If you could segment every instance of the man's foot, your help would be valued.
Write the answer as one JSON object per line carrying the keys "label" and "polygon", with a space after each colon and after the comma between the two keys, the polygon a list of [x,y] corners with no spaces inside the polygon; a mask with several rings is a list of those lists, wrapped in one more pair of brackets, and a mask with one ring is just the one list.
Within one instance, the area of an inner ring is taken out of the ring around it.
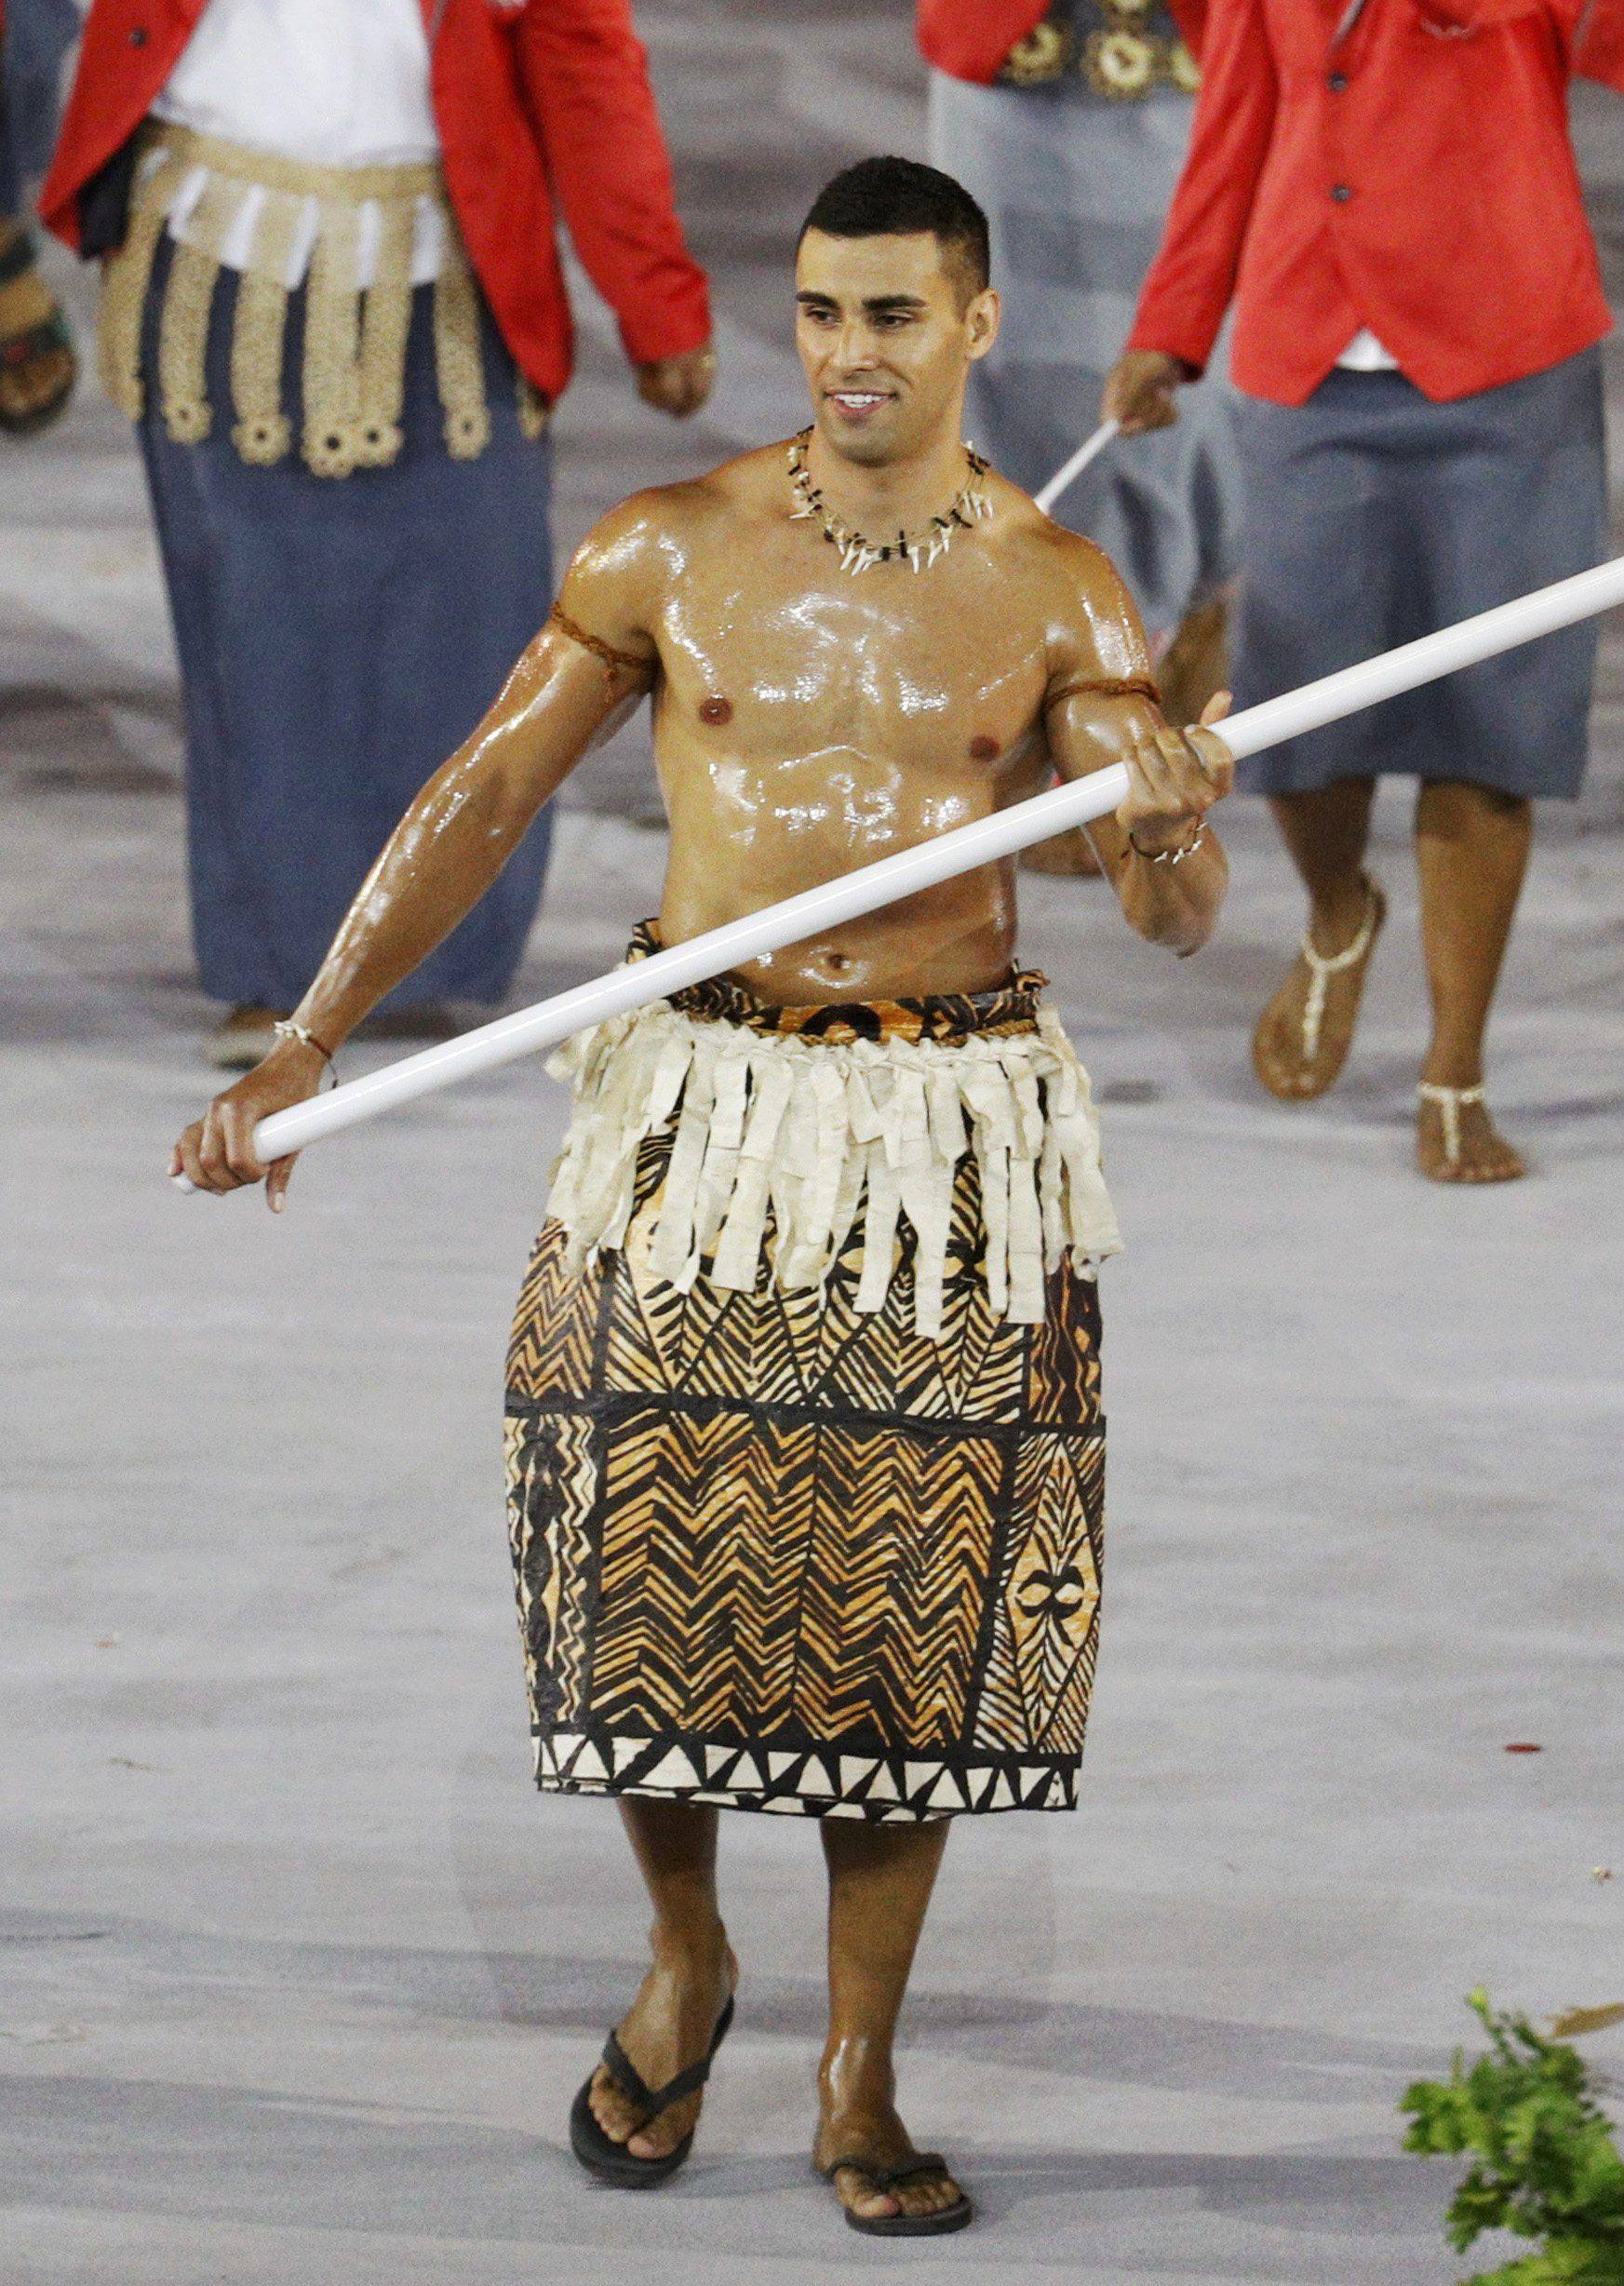
{"label": "man's foot", "polygon": [[[714,1941],[685,1953],[662,1946],[616,2036],[636,2071],[651,2089],[660,2089],[705,2055],[722,2010],[737,1984],[738,1962],[718,1923]],[[636,2158],[654,2159],[665,2157],[695,2128],[704,2100],[702,2090],[673,2104],[644,2128],[642,2112],[600,2064],[591,2079],[588,2101],[594,2117],[606,2134]]]}
{"label": "man's foot", "polygon": [[822,2113],[813,2152],[814,2166],[825,2174],[839,2161],[855,2161],[839,2166],[831,2180],[843,2207],[862,2224],[880,2223],[895,2218],[928,2220],[967,2204],[965,2193],[944,2166],[936,2165],[883,2188],[870,2171],[902,2168],[919,2156],[899,2117],[892,2107],[861,2113],[825,2108]]}
{"label": "man's foot", "polygon": [[71,395],[77,370],[72,342],[59,305],[38,273],[28,235],[9,221],[0,220],[0,428],[20,436],[43,427],[61,410]]}
{"label": "man's foot", "polygon": [[204,1050],[206,1060],[215,1068],[227,1070],[253,1069],[277,1044],[275,1023],[285,1020],[288,1013],[255,1004],[237,1004],[208,1039]]}
{"label": "man's foot", "polygon": [[1307,1100],[1325,1093],[1340,1074],[1351,1045],[1370,958],[1386,917],[1386,900],[1377,883],[1363,876],[1364,903],[1362,916],[1326,942],[1320,941],[1317,925],[1307,935],[1285,982],[1263,1010],[1254,1034],[1253,1052],[1256,1073],[1268,1092],[1284,1100]]}
{"label": "man's foot", "polygon": [[1433,1181],[1484,1185],[1521,1178],[1528,1172],[1522,1155],[1498,1133],[1485,1107],[1482,1084],[1459,1089],[1423,1081],[1419,1090],[1416,1154],[1418,1169]]}

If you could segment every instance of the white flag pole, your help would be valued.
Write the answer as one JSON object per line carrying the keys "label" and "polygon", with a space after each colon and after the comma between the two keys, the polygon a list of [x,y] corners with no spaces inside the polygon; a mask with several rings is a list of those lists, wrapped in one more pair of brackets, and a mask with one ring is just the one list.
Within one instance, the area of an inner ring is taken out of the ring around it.
{"label": "white flag pole", "polygon": [[1121,424],[1114,418],[1107,418],[1071,455],[1035,496],[1035,504],[1046,514],[1051,512],[1055,503],[1097,455],[1120,433]]}
{"label": "white flag pole", "polygon": [[[427,1049],[263,1120],[255,1133],[256,1153],[267,1162],[422,1096],[555,1044],[573,1032],[867,913],[1116,809],[1129,790],[1126,769],[1115,765],[955,829],[477,1029],[452,1042]],[[1245,757],[1624,602],[1623,556],[1240,713],[1223,723],[1221,734],[1238,758]]]}

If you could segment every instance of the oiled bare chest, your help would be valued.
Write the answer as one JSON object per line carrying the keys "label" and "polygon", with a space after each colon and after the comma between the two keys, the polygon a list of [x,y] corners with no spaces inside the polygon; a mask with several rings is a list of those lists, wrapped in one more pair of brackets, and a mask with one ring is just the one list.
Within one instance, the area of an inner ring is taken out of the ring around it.
{"label": "oiled bare chest", "polygon": [[656,709],[662,736],[770,764],[837,753],[884,756],[906,767],[947,771],[1008,767],[1036,733],[1045,679],[1042,640],[999,612],[992,596],[929,586],[939,574],[868,573],[833,589],[779,588],[769,570],[754,581],[746,575],[675,605],[662,645],[663,682]]}

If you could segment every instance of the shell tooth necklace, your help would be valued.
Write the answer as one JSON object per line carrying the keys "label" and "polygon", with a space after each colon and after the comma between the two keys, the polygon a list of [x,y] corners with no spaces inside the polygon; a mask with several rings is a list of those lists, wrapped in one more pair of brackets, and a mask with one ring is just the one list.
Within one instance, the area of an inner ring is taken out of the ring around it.
{"label": "shell tooth necklace", "polygon": [[841,570],[853,576],[879,563],[894,559],[909,564],[916,573],[933,567],[948,551],[955,532],[992,515],[992,504],[983,487],[988,464],[969,443],[964,445],[970,475],[945,514],[933,518],[923,533],[912,536],[899,530],[893,541],[873,542],[840,520],[829,507],[821,490],[812,480],[808,465],[808,450],[813,430],[809,426],[793,438],[787,450],[787,466],[795,504],[790,520],[812,519],[818,523],[824,539],[839,552]]}

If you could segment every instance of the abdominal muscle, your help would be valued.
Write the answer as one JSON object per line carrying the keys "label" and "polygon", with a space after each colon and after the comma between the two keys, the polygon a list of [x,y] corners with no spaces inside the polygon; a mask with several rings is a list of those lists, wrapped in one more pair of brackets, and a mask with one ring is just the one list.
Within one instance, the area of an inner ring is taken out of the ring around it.
{"label": "abdominal muscle", "polygon": [[[991,773],[965,773],[956,780],[851,751],[763,764],[716,757],[714,750],[673,755],[668,749],[659,757],[672,838],[659,923],[664,943],[676,944],[918,843],[1037,789],[1038,771],[1022,770],[1013,787]],[[767,1004],[787,1006],[990,990],[1007,979],[1014,960],[1014,867],[1007,862],[981,867],[735,969],[735,976]]]}

